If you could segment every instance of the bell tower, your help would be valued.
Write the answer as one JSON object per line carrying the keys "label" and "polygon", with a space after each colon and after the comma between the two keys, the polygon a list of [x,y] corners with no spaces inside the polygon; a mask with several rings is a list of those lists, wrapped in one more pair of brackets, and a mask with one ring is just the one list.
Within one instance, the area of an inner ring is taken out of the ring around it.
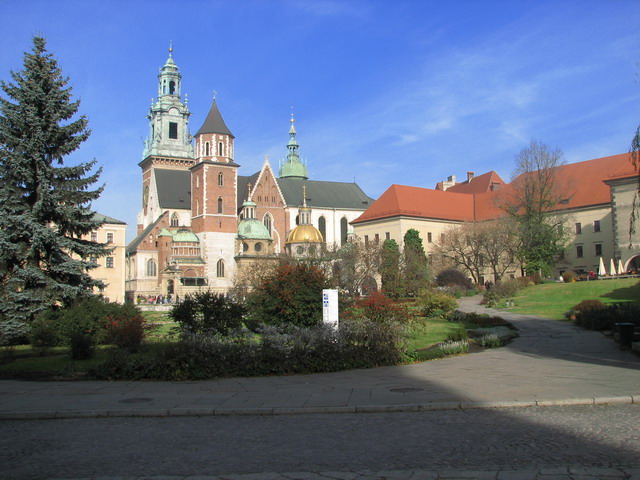
{"label": "bell tower", "polygon": [[149,122],[149,136],[145,142],[145,148],[143,152],[143,161],[150,157],[159,156],[192,160],[187,167],[191,165],[194,155],[192,143],[192,137],[189,131],[188,123],[190,115],[187,97],[182,103],[181,94],[181,82],[182,76],[172,57],[173,48],[169,47],[169,57],[158,74],[158,97],[157,101],[152,100],[148,116]]}
{"label": "bell tower", "polygon": [[205,249],[205,261],[207,262],[209,287],[214,291],[226,291],[232,286],[235,273],[235,247],[238,224],[237,173],[239,165],[234,162],[234,137],[225,123],[219,110],[215,96],[211,108],[203,124],[195,136],[195,161],[191,169],[191,228],[201,238]]}

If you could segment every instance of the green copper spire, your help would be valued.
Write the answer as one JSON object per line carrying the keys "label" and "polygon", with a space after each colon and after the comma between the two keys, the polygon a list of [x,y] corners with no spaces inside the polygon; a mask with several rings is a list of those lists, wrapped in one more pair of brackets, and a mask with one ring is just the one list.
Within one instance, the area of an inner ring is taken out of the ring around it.
{"label": "green copper spire", "polygon": [[287,147],[288,151],[286,160],[280,165],[279,174],[279,178],[296,177],[306,179],[308,179],[308,168],[300,159],[298,151],[299,146],[296,140],[296,132],[294,124],[295,122],[294,117],[292,112],[290,121],[291,125],[289,132],[290,138]]}

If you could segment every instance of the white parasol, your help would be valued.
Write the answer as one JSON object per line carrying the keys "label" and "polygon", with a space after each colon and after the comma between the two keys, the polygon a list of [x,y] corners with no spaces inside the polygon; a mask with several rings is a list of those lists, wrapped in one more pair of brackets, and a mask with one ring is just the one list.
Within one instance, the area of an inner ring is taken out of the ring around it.
{"label": "white parasol", "polygon": [[616,271],[614,259],[612,258],[610,261],[610,266],[609,271],[612,276],[614,276],[616,275]]}
{"label": "white parasol", "polygon": [[606,270],[604,264],[603,258],[601,256],[600,258],[598,270],[598,274],[599,276],[603,276],[606,275]]}
{"label": "white parasol", "polygon": [[623,265],[621,261],[621,259],[618,260],[618,265],[617,272],[620,276],[621,275],[625,273],[624,270]]}

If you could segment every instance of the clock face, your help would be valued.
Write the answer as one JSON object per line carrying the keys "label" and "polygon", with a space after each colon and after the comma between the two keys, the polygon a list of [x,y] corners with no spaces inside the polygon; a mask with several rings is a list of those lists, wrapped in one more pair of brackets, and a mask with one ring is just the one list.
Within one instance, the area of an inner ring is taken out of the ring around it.
{"label": "clock face", "polygon": [[143,194],[143,204],[144,208],[146,208],[148,204],[149,192],[149,187],[148,185],[144,187]]}

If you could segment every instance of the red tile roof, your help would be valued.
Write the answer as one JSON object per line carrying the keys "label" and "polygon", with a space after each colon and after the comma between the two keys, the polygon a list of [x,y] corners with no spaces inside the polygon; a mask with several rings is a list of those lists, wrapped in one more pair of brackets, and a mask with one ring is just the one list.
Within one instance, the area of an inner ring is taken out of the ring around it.
{"label": "red tile roof", "polygon": [[[491,181],[502,180],[494,171],[473,178],[471,182],[464,182],[445,191],[399,185],[392,185],[359,217],[351,223],[356,224],[399,216],[405,216],[434,219],[461,221],[486,220],[504,215],[498,204],[514,193],[512,184],[501,184],[497,190],[491,191]],[[558,205],[558,209],[572,209],[610,203],[610,188],[604,181],[616,178],[626,178],[633,175],[638,175],[638,171],[631,162],[631,155],[627,153],[559,166],[556,179],[566,195],[562,204]],[[481,181],[474,185],[476,178]]]}

